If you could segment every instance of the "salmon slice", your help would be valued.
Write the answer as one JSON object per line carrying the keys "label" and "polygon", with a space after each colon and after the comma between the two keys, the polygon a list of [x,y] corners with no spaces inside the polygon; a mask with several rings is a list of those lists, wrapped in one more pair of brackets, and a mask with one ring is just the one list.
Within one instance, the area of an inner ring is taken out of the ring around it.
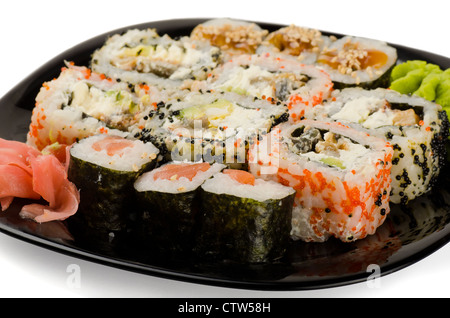
{"label": "salmon slice", "polygon": [[32,204],[24,206],[20,212],[20,216],[26,218],[30,218],[39,223],[57,220],[63,220],[77,212],[80,199],[79,193],[75,185],[68,180],[66,170],[64,166],[55,156],[49,155],[42,155],[31,160],[31,165],[33,172],[33,178],[32,182],[33,190],[49,203],[48,206],[37,204]]}
{"label": "salmon slice", "polygon": [[254,185],[255,183],[255,177],[250,173],[246,171],[234,169],[225,169],[224,168],[223,173],[228,175],[233,179],[238,182],[242,184]]}
{"label": "salmon slice", "polygon": [[99,151],[106,150],[108,156],[120,155],[118,156],[122,157],[124,153],[123,150],[127,148],[133,147],[134,145],[132,141],[116,136],[108,136],[103,139],[96,142],[92,145],[92,147],[95,151]]}
{"label": "salmon slice", "polygon": [[205,172],[210,168],[210,164],[206,162],[202,163],[197,163],[191,164],[187,163],[175,164],[168,164],[158,169],[158,171],[154,173],[154,180],[160,179],[167,180],[177,180],[183,176],[191,181],[199,172]]}

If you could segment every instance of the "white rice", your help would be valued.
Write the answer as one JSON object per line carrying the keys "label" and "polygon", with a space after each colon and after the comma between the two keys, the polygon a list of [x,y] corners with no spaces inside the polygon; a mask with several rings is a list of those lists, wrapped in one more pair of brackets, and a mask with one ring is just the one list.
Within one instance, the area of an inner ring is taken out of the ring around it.
{"label": "white rice", "polygon": [[219,194],[225,194],[243,198],[248,198],[262,202],[268,200],[280,200],[294,193],[294,189],[273,181],[268,181],[261,179],[255,179],[255,185],[242,184],[230,177],[229,175],[221,173],[217,173],[210,179],[209,179],[202,185],[202,189],[208,192]]}
{"label": "white rice", "polygon": [[96,151],[92,148],[93,144],[109,136],[101,134],[102,135],[95,135],[81,140],[77,143],[73,145],[70,151],[71,155],[81,160],[114,170],[121,171],[136,171],[140,170],[142,166],[156,159],[159,151],[154,145],[149,142],[145,143],[139,140],[133,140],[133,147],[127,147],[125,151],[120,154],[116,154],[112,156],[108,155],[106,150]]}

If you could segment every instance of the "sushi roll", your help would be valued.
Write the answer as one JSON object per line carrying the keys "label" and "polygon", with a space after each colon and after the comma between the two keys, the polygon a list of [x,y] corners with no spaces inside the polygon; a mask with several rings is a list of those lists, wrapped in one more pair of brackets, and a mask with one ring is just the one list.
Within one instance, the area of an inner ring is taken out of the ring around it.
{"label": "sushi roll", "polygon": [[198,25],[193,29],[190,35],[191,39],[207,42],[209,44],[220,48],[224,54],[224,58],[225,60],[241,54],[254,54],[268,33],[269,32],[258,25],[254,23],[240,20],[225,18],[218,18],[216,19],[212,19]]}
{"label": "sushi roll", "polygon": [[393,149],[389,143],[381,139],[338,123],[331,123],[309,120],[304,120],[294,125],[284,124],[278,126],[258,144],[253,145],[249,151],[250,171],[256,176],[269,180],[277,181],[296,190],[296,196],[293,211],[291,237],[295,240],[322,242],[333,236],[345,242],[361,239],[374,232],[384,221],[390,210],[389,197],[391,186],[390,170]]}
{"label": "sushi roll", "polygon": [[124,233],[130,230],[134,216],[135,199],[134,194],[134,183],[138,176],[154,167],[159,150],[150,143],[144,143],[139,140],[132,140],[116,136],[104,135],[94,135],[81,140],[73,145],[70,149],[70,159],[68,171],[69,180],[75,184],[80,192],[80,203],[77,218],[88,227],[107,233]]}
{"label": "sushi roll", "polygon": [[155,29],[132,29],[123,34],[116,34],[110,37],[101,48],[95,51],[91,60],[91,66],[94,71],[135,84],[144,83],[148,85],[158,85],[162,87],[171,89],[176,88],[186,79],[195,79],[200,80],[205,79],[209,71],[217,66],[221,59],[221,50],[204,42],[194,41],[188,37],[183,37],[177,40],[173,39],[166,34],[160,36]]}
{"label": "sushi roll", "polygon": [[[114,132],[119,135],[121,131],[126,132],[127,128],[134,123],[136,115],[143,109],[150,106],[153,102],[149,94],[142,89],[140,95],[133,93],[125,83],[120,83],[113,79],[104,77],[105,75],[93,72],[88,68],[67,63],[67,67],[63,67],[59,77],[43,84],[36,98],[36,104],[33,110],[27,141],[31,145],[41,150],[47,146],[56,142],[69,145],[81,139],[94,134]],[[152,95],[159,99],[163,97],[153,90]]]}
{"label": "sushi roll", "polygon": [[199,195],[199,187],[210,177],[223,169],[225,165],[215,163],[211,165],[205,162],[170,162],[155,169],[145,173],[138,178],[135,183],[136,196],[140,206],[138,219],[140,224],[142,241],[156,249],[169,255],[175,253],[189,253],[193,247],[197,226]]}
{"label": "sushi roll", "polygon": [[268,34],[264,39],[262,43],[256,52],[259,54],[269,53],[282,58],[291,58],[305,64],[314,64],[317,60],[318,55],[323,48],[331,42],[330,37],[323,35],[321,31],[315,29],[303,27],[292,24],[288,26],[283,27]]}
{"label": "sushi roll", "polygon": [[291,188],[272,181],[266,181],[262,179],[257,179],[247,171],[230,169],[226,169],[206,181],[201,187],[201,210],[199,233],[195,249],[197,253],[208,259],[224,260],[248,263],[256,263],[276,261],[283,257],[290,240],[291,216],[295,191]]}
{"label": "sushi roll", "polygon": [[333,42],[322,50],[317,58],[316,65],[324,69],[331,77],[337,89],[356,86],[367,88],[384,87],[389,87],[390,74],[397,60],[397,52],[395,48],[382,41],[375,40],[358,37],[345,36]]}
{"label": "sushi roll", "polygon": [[359,88],[347,88],[334,94],[333,98],[322,106],[317,108],[317,120],[338,121],[388,141],[392,145],[394,152],[392,160],[392,185],[391,202],[405,204],[409,201],[429,191],[433,186],[437,179],[442,167],[446,161],[446,152],[445,143],[448,136],[448,118],[441,106],[417,96],[403,95],[392,90],[380,88],[373,90],[366,90]]}
{"label": "sushi roll", "polygon": [[161,103],[156,110],[151,112],[146,121],[142,121],[131,133],[134,137],[144,140],[149,140],[161,149],[168,161],[199,161],[224,163],[238,167],[246,164],[248,145],[267,132],[275,125],[288,119],[288,110],[286,105],[230,92],[192,92],[182,99],[172,100],[166,103]]}
{"label": "sushi roll", "polygon": [[328,74],[312,65],[306,65],[294,60],[284,59],[279,58],[268,53],[261,55],[242,55],[237,57],[214,70],[208,80],[207,88],[216,91],[230,91],[245,95],[253,96],[287,104],[289,109],[290,117],[291,121],[296,121],[303,117],[308,115],[312,108],[317,105],[330,96],[333,86],[333,84]]}

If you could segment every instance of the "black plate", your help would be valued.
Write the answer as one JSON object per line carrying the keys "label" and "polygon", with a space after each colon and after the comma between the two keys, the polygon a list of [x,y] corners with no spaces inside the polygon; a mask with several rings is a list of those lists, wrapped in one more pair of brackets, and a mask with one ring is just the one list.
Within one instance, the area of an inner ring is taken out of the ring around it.
{"label": "black plate", "polygon": [[[439,184],[431,192],[403,207],[392,205],[391,211],[385,222],[374,235],[353,243],[345,243],[332,239],[324,243],[313,243],[293,242],[285,258],[279,262],[259,265],[249,265],[226,262],[203,262],[189,256],[169,257],[156,253],[151,253],[140,247],[140,243],[127,238],[103,236],[97,233],[87,233],[86,228],[79,231],[70,225],[70,218],[63,222],[52,222],[41,224],[19,218],[18,213],[25,200],[16,199],[11,207],[0,215],[0,231],[25,241],[66,254],[111,266],[154,276],[213,285],[240,288],[268,290],[299,290],[339,286],[367,280],[372,273],[388,274],[412,264],[429,255],[447,243],[450,238],[450,192]],[[62,53],[31,74],[3,97],[0,101],[0,138],[25,141],[34,100],[43,82],[58,76],[64,60],[73,61],[77,65],[88,65],[92,52],[103,44],[108,36],[132,28],[157,28],[160,34],[166,33],[172,36],[187,35],[193,27],[206,19],[182,19],[160,21],[125,27],[97,36]],[[439,65],[443,68],[450,68],[450,58],[402,46],[391,44],[398,49],[399,60],[422,59]],[[441,174],[441,185],[449,183],[449,174],[446,168]],[[282,25],[259,23],[264,29],[275,30]],[[373,272],[373,265],[378,266],[379,272]]]}

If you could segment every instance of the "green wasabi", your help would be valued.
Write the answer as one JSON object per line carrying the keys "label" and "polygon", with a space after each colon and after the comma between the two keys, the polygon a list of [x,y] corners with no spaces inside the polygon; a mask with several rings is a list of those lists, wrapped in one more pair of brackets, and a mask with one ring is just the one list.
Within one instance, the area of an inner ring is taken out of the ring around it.
{"label": "green wasabi", "polygon": [[446,69],[442,74],[442,78],[440,83],[437,87],[436,92],[436,97],[435,99],[436,103],[440,104],[446,110],[448,115],[449,115],[450,107],[450,69]]}
{"label": "green wasabi", "polygon": [[450,114],[450,68],[444,71],[437,65],[418,60],[412,60],[396,65],[392,71],[390,88],[403,94],[413,94],[435,102],[439,104]]}
{"label": "green wasabi", "polygon": [[390,88],[403,94],[411,94],[419,96],[427,100],[432,101],[442,106],[442,107],[450,118],[450,69],[443,70],[437,65],[418,60],[411,60],[395,66],[391,73],[391,81]]}

